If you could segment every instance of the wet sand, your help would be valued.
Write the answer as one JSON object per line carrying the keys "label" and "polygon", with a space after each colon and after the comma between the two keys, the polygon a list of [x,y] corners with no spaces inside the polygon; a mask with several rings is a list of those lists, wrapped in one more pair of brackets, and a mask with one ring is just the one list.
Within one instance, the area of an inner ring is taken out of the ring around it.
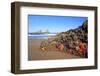
{"label": "wet sand", "polygon": [[39,47],[40,47],[40,45],[43,40],[41,39],[31,39],[30,41],[29,39],[28,46],[28,60],[47,60],[60,59],[72,59],[79,58],[81,57],[70,54],[65,51],[49,50],[45,51],[41,51]]}

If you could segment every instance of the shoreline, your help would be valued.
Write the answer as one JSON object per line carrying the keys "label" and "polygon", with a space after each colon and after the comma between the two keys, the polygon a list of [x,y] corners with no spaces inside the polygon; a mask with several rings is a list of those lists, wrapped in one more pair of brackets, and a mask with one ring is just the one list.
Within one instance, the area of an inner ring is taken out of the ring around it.
{"label": "shoreline", "polygon": [[81,58],[81,57],[70,54],[64,51],[51,50],[55,48],[50,48],[50,50],[42,51],[40,48],[40,46],[41,42],[45,40],[46,39],[29,39],[28,42],[28,60],[48,60],[61,59],[77,59]]}

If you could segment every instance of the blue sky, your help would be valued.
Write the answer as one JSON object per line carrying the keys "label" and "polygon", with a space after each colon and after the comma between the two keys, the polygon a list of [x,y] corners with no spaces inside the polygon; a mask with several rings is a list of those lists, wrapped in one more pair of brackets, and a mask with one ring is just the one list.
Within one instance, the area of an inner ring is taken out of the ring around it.
{"label": "blue sky", "polygon": [[66,31],[70,29],[74,29],[81,25],[83,25],[81,24],[89,18],[85,17],[81,17],[67,16],[56,16],[42,15],[28,15],[28,29],[29,31],[27,32],[38,32],[36,31],[43,30],[41,31],[46,30],[47,30],[48,28],[49,32],[53,32],[53,33]]}

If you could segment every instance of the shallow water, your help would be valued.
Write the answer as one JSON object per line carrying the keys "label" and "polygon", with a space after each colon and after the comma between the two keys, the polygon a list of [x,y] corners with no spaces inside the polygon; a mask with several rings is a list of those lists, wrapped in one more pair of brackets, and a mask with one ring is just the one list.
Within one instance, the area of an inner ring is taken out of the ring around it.
{"label": "shallow water", "polygon": [[55,36],[57,34],[29,34],[28,37],[30,39],[47,39],[47,38]]}

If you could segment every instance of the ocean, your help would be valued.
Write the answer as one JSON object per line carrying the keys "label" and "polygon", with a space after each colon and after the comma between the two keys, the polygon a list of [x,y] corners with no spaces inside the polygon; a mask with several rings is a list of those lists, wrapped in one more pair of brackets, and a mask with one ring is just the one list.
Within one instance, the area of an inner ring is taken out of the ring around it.
{"label": "ocean", "polygon": [[31,39],[47,39],[47,38],[55,36],[57,34],[28,34],[28,38]]}

